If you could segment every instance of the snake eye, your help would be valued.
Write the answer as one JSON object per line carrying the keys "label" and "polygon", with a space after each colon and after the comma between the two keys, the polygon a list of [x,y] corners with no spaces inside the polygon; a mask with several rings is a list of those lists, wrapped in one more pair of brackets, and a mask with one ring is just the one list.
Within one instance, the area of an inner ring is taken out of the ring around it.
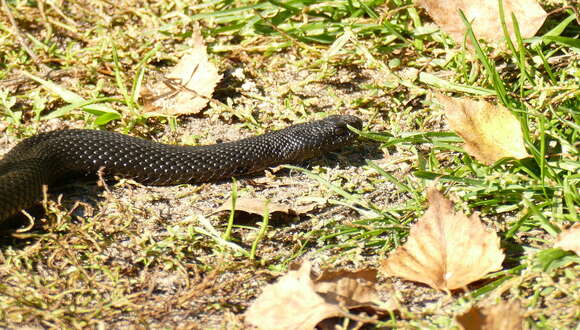
{"label": "snake eye", "polygon": [[348,130],[349,129],[345,126],[347,125],[339,125],[341,126],[336,126],[334,129],[334,134],[337,136],[341,136],[345,134]]}

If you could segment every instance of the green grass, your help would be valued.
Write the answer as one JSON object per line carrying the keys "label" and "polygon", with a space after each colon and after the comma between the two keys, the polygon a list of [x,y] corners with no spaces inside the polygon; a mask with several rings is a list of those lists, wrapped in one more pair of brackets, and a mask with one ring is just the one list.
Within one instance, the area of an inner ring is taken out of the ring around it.
{"label": "green grass", "polygon": [[[6,3],[19,28],[13,27],[3,6],[0,23],[0,126],[4,151],[21,139],[44,130],[67,127],[102,128],[166,141],[175,139],[174,134],[195,134],[194,141],[212,138],[213,130],[183,131],[182,127],[201,118],[175,118],[141,112],[140,87],[157,72],[165,73],[180,58],[197,23],[200,27],[212,59],[227,76],[216,92],[216,100],[199,117],[232,124],[251,134],[332,113],[356,114],[365,120],[362,144],[306,168],[287,166],[290,182],[269,181],[263,186],[246,183],[156,189],[125,183],[102,192],[94,187],[74,187],[80,195],[97,196],[92,203],[82,200],[86,213],[70,213],[71,203],[49,200],[46,220],[39,220],[32,232],[5,234],[0,247],[0,326],[89,327],[120,327],[133,324],[171,327],[201,324],[217,328],[242,326],[239,316],[266,285],[283,273],[291,262],[307,256],[325,267],[376,267],[379,260],[405,241],[410,226],[426,209],[425,189],[436,180],[464,213],[478,212],[487,226],[497,231],[507,256],[503,269],[485,283],[450,297],[422,286],[387,278],[381,288],[400,298],[402,311],[386,324],[404,328],[454,326],[453,317],[478,301],[485,303],[515,299],[521,302],[527,324],[533,328],[575,328],[580,317],[579,256],[551,247],[560,230],[578,221],[580,168],[578,141],[580,121],[580,29],[571,9],[550,17],[535,37],[510,39],[501,49],[477,41],[471,33],[466,34],[474,45],[474,54],[457,45],[409,1],[311,0],[268,1],[214,0],[193,5],[168,1],[145,5],[131,0],[120,7],[97,1],[90,4],[72,1],[64,9],[45,2],[42,11],[39,3],[15,0]],[[530,159],[505,159],[487,167],[465,153],[460,140],[445,124],[441,109],[429,97],[433,91],[459,97],[482,98],[505,105],[520,121]],[[233,194],[241,195],[264,194],[268,198],[316,200],[322,206],[300,222],[282,223],[267,215],[254,224],[210,215],[216,204]],[[543,3],[546,11],[573,4],[573,1]],[[39,65],[17,40],[18,35],[43,63]],[[349,167],[358,152],[365,158],[362,165]],[[235,78],[234,71],[241,70],[245,79]],[[295,186],[299,195],[284,195]],[[259,87],[244,87],[248,81]]]}

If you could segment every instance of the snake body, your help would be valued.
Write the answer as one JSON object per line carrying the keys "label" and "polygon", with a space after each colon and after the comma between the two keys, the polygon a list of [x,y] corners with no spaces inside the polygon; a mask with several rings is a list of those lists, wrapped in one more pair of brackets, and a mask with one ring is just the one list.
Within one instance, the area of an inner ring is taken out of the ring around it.
{"label": "snake body", "polygon": [[352,142],[357,137],[346,125],[361,129],[362,121],[355,116],[335,115],[324,119],[291,126],[284,129],[232,142],[201,146],[168,145],[108,131],[75,129],[54,131],[33,136],[20,142],[0,160],[0,222],[41,200],[43,193],[43,185],[51,186],[64,178],[76,175],[93,175],[102,170],[108,176],[116,176],[133,179],[138,182],[149,185],[168,185],[209,182],[258,172],[272,166],[304,160],[341,147]]}

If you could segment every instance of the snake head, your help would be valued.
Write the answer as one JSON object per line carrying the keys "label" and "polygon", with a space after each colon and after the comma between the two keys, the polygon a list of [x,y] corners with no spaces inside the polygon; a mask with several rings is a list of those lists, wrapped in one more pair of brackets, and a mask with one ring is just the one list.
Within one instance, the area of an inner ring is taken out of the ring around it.
{"label": "snake head", "polygon": [[357,117],[348,115],[333,115],[323,119],[293,126],[278,132],[283,134],[288,133],[288,146],[293,144],[293,147],[285,149],[288,151],[286,155],[288,159],[299,160],[317,156],[325,152],[332,151],[340,148],[351,143],[357,138],[357,134],[347,127],[350,126],[359,130],[362,128],[362,120]]}
{"label": "snake head", "polygon": [[356,133],[350,130],[348,126],[352,127],[358,130],[362,130],[362,120],[356,116],[346,115],[333,115],[319,121],[324,133],[320,135],[324,140],[321,144],[321,148],[325,151],[331,151],[353,142],[358,136]]}
{"label": "snake head", "polygon": [[338,138],[344,137],[346,139],[354,139],[357,135],[348,128],[348,125],[358,130],[362,130],[362,120],[356,116],[346,115],[332,115],[322,120],[322,122],[328,122],[333,129],[335,135]]}

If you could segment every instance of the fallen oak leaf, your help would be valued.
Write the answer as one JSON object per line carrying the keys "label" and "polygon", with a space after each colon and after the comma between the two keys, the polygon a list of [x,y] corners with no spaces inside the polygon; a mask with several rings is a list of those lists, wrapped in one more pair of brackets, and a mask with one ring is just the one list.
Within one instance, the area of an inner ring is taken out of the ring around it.
{"label": "fallen oak leaf", "polygon": [[[467,19],[471,24],[475,36],[482,39],[493,42],[499,41],[504,38],[504,35],[501,24],[498,1],[494,0],[482,0],[478,1],[460,0],[420,0],[419,5],[425,8],[427,12],[441,29],[446,32],[459,44],[463,43],[464,38],[467,28],[463,22],[459,14],[459,10],[463,11]],[[547,16],[547,14],[539,4],[534,0],[503,0],[503,4],[506,26],[511,39],[515,39],[514,27],[511,18],[512,13],[517,17],[520,33],[523,38],[528,38],[533,37],[543,24]]]}
{"label": "fallen oak leaf", "polygon": [[512,157],[518,159],[529,157],[525,147],[520,123],[509,110],[502,106],[495,106],[485,101],[476,101],[465,99],[453,98],[438,94],[436,98],[443,106],[446,117],[450,126],[465,142],[464,147],[466,152],[488,166],[505,157]]}
{"label": "fallen oak leaf", "polygon": [[385,260],[381,264],[379,270],[387,276],[396,276],[409,280],[424,283],[434,288],[448,292],[463,287],[472,282],[479,280],[488,273],[499,270],[505,256],[500,249],[500,242],[497,234],[486,229],[475,213],[468,217],[461,213],[453,212],[453,203],[447,199],[433,187],[428,189],[429,207],[424,215],[411,228],[407,242],[402,246],[398,248]]}
{"label": "fallen oak leaf", "polygon": [[465,313],[455,318],[463,329],[468,330],[491,330],[500,329],[521,330],[523,321],[520,305],[518,302],[501,302],[493,306],[483,307],[473,306]]}

